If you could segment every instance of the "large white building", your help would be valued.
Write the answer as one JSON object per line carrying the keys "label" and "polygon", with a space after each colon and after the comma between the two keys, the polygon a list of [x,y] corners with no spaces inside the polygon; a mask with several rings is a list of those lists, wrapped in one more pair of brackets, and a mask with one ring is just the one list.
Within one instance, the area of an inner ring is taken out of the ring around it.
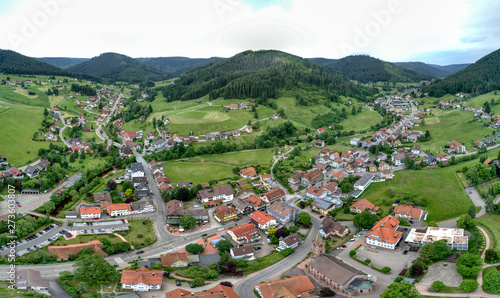
{"label": "large white building", "polygon": [[233,200],[235,192],[231,186],[231,185],[226,184],[226,185],[216,187],[209,189],[205,189],[198,191],[198,199],[203,203],[207,203],[213,201],[220,200],[223,202],[228,202]]}
{"label": "large white building", "polygon": [[448,247],[452,250],[468,250],[468,236],[464,236],[464,229],[452,228],[428,227],[427,228],[417,229],[413,228],[410,232],[404,242],[413,245],[420,246],[440,240],[446,240]]}

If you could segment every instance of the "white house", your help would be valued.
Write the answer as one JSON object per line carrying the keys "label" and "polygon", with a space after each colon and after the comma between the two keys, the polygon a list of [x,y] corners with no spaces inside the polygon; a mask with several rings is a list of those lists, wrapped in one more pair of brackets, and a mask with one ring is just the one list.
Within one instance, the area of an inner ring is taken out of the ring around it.
{"label": "white house", "polygon": [[122,289],[130,289],[134,291],[142,291],[157,290],[161,289],[163,281],[163,270],[150,270],[145,267],[140,268],[135,270],[123,270],[121,279]]}

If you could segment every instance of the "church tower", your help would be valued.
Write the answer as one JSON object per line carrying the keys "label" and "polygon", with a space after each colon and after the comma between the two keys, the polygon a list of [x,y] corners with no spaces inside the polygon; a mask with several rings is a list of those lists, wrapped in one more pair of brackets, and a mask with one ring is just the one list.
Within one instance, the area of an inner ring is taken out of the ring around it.
{"label": "church tower", "polygon": [[318,256],[321,254],[325,254],[325,242],[319,232],[318,232],[315,237],[312,243],[312,252],[311,257],[313,257],[313,258]]}

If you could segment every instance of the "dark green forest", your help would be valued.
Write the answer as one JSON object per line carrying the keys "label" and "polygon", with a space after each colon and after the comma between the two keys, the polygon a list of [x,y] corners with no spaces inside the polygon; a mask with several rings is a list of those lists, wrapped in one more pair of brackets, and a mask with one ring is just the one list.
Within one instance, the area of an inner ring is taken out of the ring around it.
{"label": "dark green forest", "polygon": [[0,50],[0,72],[3,72],[7,74],[14,74],[37,75],[51,75],[70,76],[74,76],[74,74],[68,71],[59,68],[47,63],[40,61],[36,59],[25,56],[13,51],[9,50]]}
{"label": "dark green forest", "polygon": [[167,73],[172,77],[177,77],[181,75],[194,68],[217,62],[224,60],[224,58],[215,57],[209,58],[198,58],[176,57],[157,57],[155,58],[136,58],[136,60],[149,66],[158,69]]}
{"label": "dark green forest", "polygon": [[113,53],[104,53],[87,61],[68,68],[69,71],[86,74],[98,77],[108,81],[114,82],[119,81],[134,83],[139,83],[147,80],[158,81],[168,78],[168,74],[158,69],[153,68],[142,63],[130,57],[121,54]]}
{"label": "dark green forest", "polygon": [[358,55],[354,56],[349,56],[341,59],[328,61],[322,60],[316,60],[328,67],[339,72],[352,80],[356,80],[362,83],[377,82],[418,82],[424,80],[431,80],[433,76],[421,74],[415,72],[375,58],[365,55]]}
{"label": "dark green forest", "polygon": [[440,97],[448,93],[453,94],[460,92],[470,93],[473,95],[479,95],[500,89],[500,50],[496,50],[480,59],[475,63],[462,70],[451,75],[441,80],[437,80],[422,90],[431,96]]}
{"label": "dark green forest", "polygon": [[375,89],[357,86],[347,78],[327,68],[297,56],[279,51],[268,50],[264,51],[245,51],[230,58],[217,63],[204,66],[190,71],[182,76],[171,86],[163,87],[163,93],[167,101],[196,99],[209,94],[211,99],[220,97],[229,98],[277,98],[279,91],[306,89],[312,87],[319,87],[329,94],[348,96],[362,100],[377,93]]}

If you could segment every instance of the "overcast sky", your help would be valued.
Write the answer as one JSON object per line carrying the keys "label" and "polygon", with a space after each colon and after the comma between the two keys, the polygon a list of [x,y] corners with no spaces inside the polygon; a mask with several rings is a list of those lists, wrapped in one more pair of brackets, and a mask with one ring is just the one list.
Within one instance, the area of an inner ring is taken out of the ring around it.
{"label": "overcast sky", "polygon": [[179,56],[196,57],[229,57],[244,50],[277,49],[304,57],[340,58],[353,54],[366,54],[388,61],[419,61],[441,65],[473,62],[498,48],[500,37],[500,23],[496,14],[500,11],[500,1],[444,0],[355,0],[351,1],[329,0],[169,0],[158,1],[142,0],[46,0],[28,1],[0,0],[0,48],[15,50],[25,55],[37,57],[93,57],[105,52],[116,52],[135,57]]}

